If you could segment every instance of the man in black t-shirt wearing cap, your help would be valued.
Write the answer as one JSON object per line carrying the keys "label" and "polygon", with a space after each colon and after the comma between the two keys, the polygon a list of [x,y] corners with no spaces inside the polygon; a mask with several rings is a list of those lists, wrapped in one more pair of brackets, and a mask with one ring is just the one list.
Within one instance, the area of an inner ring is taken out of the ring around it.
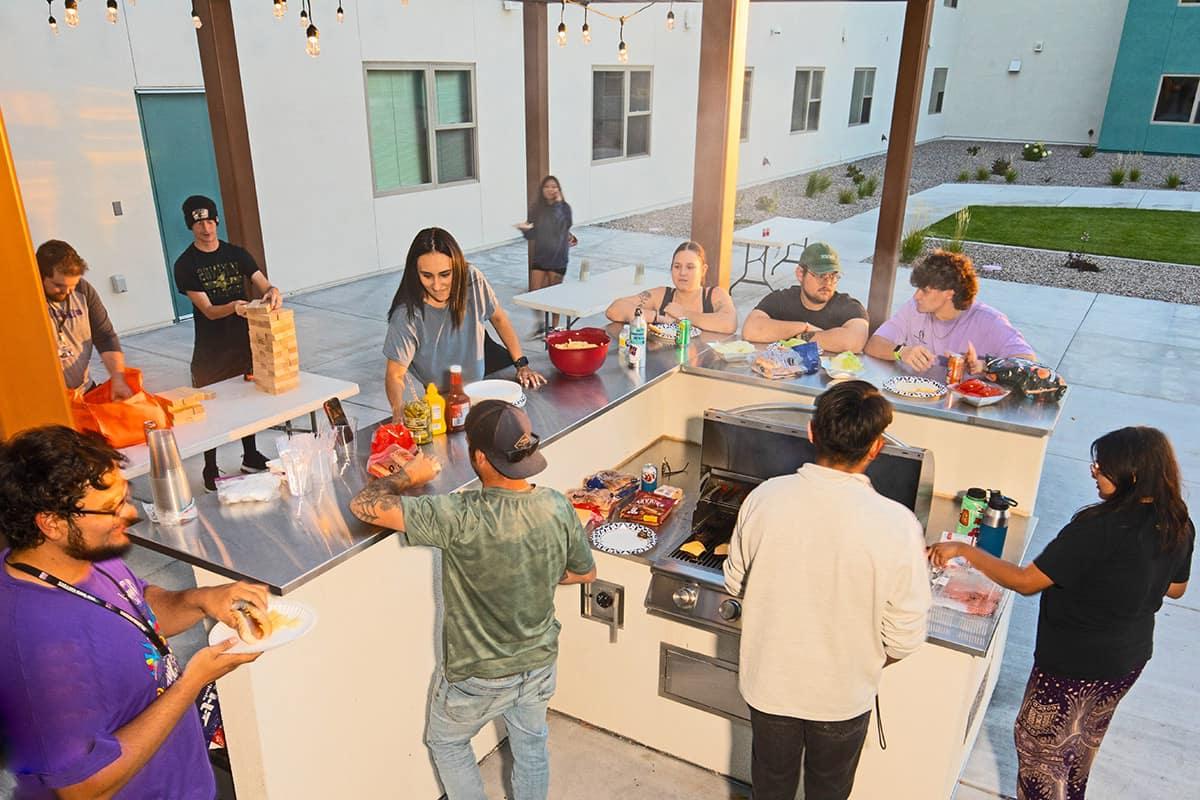
{"label": "man in black t-shirt wearing cap", "polygon": [[743,326],[743,337],[749,341],[772,342],[797,337],[807,341],[815,341],[825,352],[861,352],[868,338],[868,314],[860,302],[846,294],[837,292],[835,288],[842,274],[837,252],[827,243],[817,242],[807,246],[802,253],[795,273],[800,285],[769,293],[747,317]]}
{"label": "man in black t-shirt wearing cap", "polygon": [[[177,290],[192,301],[195,338],[191,367],[193,386],[201,387],[237,376],[252,373],[252,360],[247,322],[238,310],[249,301],[244,283],[247,278],[273,309],[281,305],[280,291],[271,284],[248,252],[242,248],[219,239],[217,235],[218,216],[215,201],[202,195],[187,197],[182,207],[185,223],[193,233],[194,241],[178,258],[173,267]],[[243,437],[243,472],[260,472],[266,469],[266,457],[256,449],[255,435]],[[215,491],[215,480],[220,474],[214,449],[205,452],[204,483],[207,490]]]}

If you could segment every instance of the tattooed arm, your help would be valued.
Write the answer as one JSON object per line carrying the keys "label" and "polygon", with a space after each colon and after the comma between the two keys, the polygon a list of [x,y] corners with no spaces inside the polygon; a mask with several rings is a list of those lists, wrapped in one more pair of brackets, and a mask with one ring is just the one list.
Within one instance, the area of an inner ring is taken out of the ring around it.
{"label": "tattooed arm", "polygon": [[428,482],[434,478],[440,470],[440,463],[420,452],[415,458],[393,475],[372,481],[351,500],[350,509],[361,521],[400,531],[404,530],[404,518],[401,497],[407,490]]}
{"label": "tattooed arm", "polygon": [[610,305],[606,311],[607,318],[615,322],[632,322],[636,308],[641,307],[645,318],[649,324],[657,321],[657,309],[661,304],[665,291],[665,287],[656,287],[643,291],[636,295],[617,299]]}

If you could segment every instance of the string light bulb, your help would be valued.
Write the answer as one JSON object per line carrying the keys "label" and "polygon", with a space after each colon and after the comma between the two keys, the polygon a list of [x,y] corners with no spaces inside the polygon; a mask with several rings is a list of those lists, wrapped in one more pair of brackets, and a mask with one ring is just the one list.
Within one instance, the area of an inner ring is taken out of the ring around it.
{"label": "string light bulb", "polygon": [[673,10],[673,0],[672,1],[666,16],[666,29],[670,31],[674,30],[676,19]]}
{"label": "string light bulb", "polygon": [[286,4],[281,0],[274,0],[273,5],[273,16],[278,20],[283,18],[286,13]]}
{"label": "string light bulb", "polygon": [[344,11],[340,2],[336,10],[336,19],[339,24],[344,23]]}
{"label": "string light bulb", "polygon": [[312,57],[318,57],[320,54],[319,31],[316,25],[311,23],[307,26],[306,33],[306,52]]}
{"label": "string light bulb", "polygon": [[117,0],[107,0],[106,7],[106,14],[108,22],[115,25],[118,21],[118,7]]}
{"label": "string light bulb", "polygon": [[583,44],[588,45],[591,41],[591,30],[588,21],[588,4],[584,2],[584,13],[583,22],[581,30]]}
{"label": "string light bulb", "polygon": [[620,38],[618,48],[618,62],[622,64],[628,63],[628,49],[623,37],[623,30],[625,21],[625,17],[623,15],[620,19]]}
{"label": "string light bulb", "polygon": [[306,9],[302,8],[299,18],[300,20],[300,25],[306,29],[310,23],[309,17],[308,13]]}
{"label": "string light bulb", "polygon": [[197,31],[203,27],[203,23],[193,4],[191,16],[193,26]]}
{"label": "string light bulb", "polygon": [[73,28],[79,26],[79,18],[77,0],[65,0],[64,5],[65,11],[64,16],[68,26]]}
{"label": "string light bulb", "polygon": [[564,20],[566,0],[562,0],[560,7],[560,22],[557,28],[557,45],[561,48],[566,46],[568,38],[567,27]]}
{"label": "string light bulb", "polygon": [[53,15],[53,0],[47,0],[48,8],[48,16],[47,23],[53,35],[57,36],[59,33],[57,21]]}

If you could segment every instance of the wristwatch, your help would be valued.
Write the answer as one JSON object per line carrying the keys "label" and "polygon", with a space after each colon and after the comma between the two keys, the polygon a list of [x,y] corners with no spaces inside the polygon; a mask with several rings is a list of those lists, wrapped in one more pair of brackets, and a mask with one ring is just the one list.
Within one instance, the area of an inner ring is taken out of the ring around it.
{"label": "wristwatch", "polygon": [[522,356],[512,362],[513,366],[519,370],[519,369],[529,366],[529,360],[526,356]]}
{"label": "wristwatch", "polygon": [[807,343],[813,341],[814,338],[817,332],[812,330],[808,330],[802,333],[801,333],[799,337],[802,341]]}
{"label": "wristwatch", "polygon": [[899,361],[901,360],[901,352],[904,346],[903,344],[899,344],[895,346],[893,352],[893,356],[894,360]]}

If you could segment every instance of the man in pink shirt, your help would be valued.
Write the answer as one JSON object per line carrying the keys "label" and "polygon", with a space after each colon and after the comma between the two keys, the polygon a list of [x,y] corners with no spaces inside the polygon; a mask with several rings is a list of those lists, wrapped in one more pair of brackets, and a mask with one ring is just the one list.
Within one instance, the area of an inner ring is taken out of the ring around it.
{"label": "man in pink shirt", "polygon": [[906,303],[871,336],[864,349],[864,353],[878,358],[899,361],[916,372],[924,372],[934,365],[940,356],[960,353],[966,357],[968,372],[981,372],[985,358],[1016,357],[1037,361],[1033,349],[1002,312],[975,299],[978,292],[978,280],[971,259],[963,254],[939,250],[934,251],[913,269],[910,281],[916,289],[912,300]]}

